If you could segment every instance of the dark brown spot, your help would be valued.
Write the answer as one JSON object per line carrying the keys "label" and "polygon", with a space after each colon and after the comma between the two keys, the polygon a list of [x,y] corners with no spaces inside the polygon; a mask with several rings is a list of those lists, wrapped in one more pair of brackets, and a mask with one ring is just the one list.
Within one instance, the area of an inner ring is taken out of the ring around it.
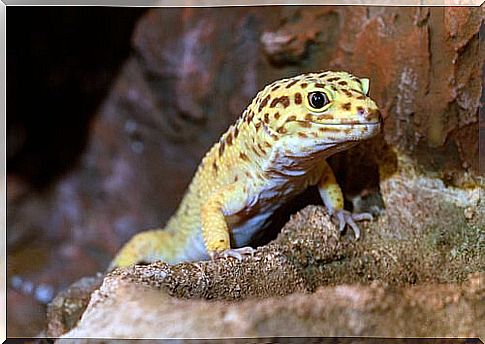
{"label": "dark brown spot", "polygon": [[328,74],[328,72],[323,72],[325,73],[322,73],[318,76],[321,78],[326,77]]}
{"label": "dark brown spot", "polygon": [[218,171],[218,167],[215,161],[214,161],[212,165],[213,168],[216,174]]}
{"label": "dark brown spot", "polygon": [[289,97],[285,96],[281,97],[280,96],[280,101],[284,107],[285,108],[289,106],[290,104],[290,102]]}
{"label": "dark brown spot", "polygon": [[255,125],[256,131],[257,132],[261,126],[263,124],[261,122],[257,122]]}
{"label": "dark brown spot", "polygon": [[271,108],[275,107],[278,103],[281,103],[285,109],[287,107],[290,105],[290,101],[288,97],[287,96],[283,96],[278,98],[273,99],[273,100],[270,105]]}
{"label": "dark brown spot", "polygon": [[348,135],[352,132],[352,129],[350,128],[346,128],[344,131],[345,134]]}
{"label": "dark brown spot", "polygon": [[341,132],[341,130],[337,128],[329,127],[320,127],[318,130],[321,132],[328,132],[337,133]]}
{"label": "dark brown spot", "polygon": [[327,79],[328,82],[333,82],[341,79],[339,78],[341,77],[335,77]]}
{"label": "dark brown spot", "polygon": [[222,155],[224,151],[225,147],[224,141],[221,141],[219,147],[219,156],[223,156]]}
{"label": "dark brown spot", "polygon": [[260,146],[262,145],[258,143],[257,145],[260,150],[263,154],[266,154],[266,152],[262,146]]}
{"label": "dark brown spot", "polygon": [[220,239],[219,241],[220,243],[224,243],[226,241],[224,239]]}
{"label": "dark brown spot", "polygon": [[351,104],[350,102],[348,103],[342,104],[342,109],[349,111],[351,108]]}
{"label": "dark brown spot", "polygon": [[278,141],[279,139],[280,138],[276,135],[274,134],[271,136],[274,141]]}
{"label": "dark brown spot", "polygon": [[331,85],[331,89],[334,91],[337,91],[337,87],[333,85]]}
{"label": "dark brown spot", "polygon": [[301,104],[302,102],[302,97],[300,93],[295,93],[295,104]]}
{"label": "dark brown spot", "polygon": [[315,85],[314,83],[314,87],[321,88],[325,88],[325,85],[320,83],[316,83]]}
{"label": "dark brown spot", "polygon": [[347,82],[345,80],[341,80],[343,81],[338,82],[338,84],[343,86],[347,85]]}
{"label": "dark brown spot", "polygon": [[321,121],[322,120],[330,120],[334,119],[334,116],[330,114],[323,114],[325,115],[320,115],[316,118]]}
{"label": "dark brown spot", "polygon": [[289,116],[286,121],[287,122],[295,121],[296,120],[296,116],[294,115],[290,116]]}
{"label": "dark brown spot", "polygon": [[261,157],[261,153],[257,150],[255,146],[252,146],[252,149],[253,151],[256,155]]}
{"label": "dark brown spot", "polygon": [[237,174],[234,178],[234,182],[237,182],[239,178]]}
{"label": "dark brown spot", "polygon": [[280,126],[277,130],[278,133],[283,134],[287,132],[287,130],[282,126],[281,128]]}
{"label": "dark brown spot", "polygon": [[274,117],[276,120],[279,119],[280,115],[279,111],[278,113],[277,111],[274,115]]}
{"label": "dark brown spot", "polygon": [[248,124],[251,122],[254,115],[255,114],[251,111],[249,111],[247,115],[246,120]]}
{"label": "dark brown spot", "polygon": [[356,108],[357,112],[362,113],[364,112],[364,110],[362,106],[357,106]]}
{"label": "dark brown spot", "polygon": [[302,89],[306,88],[308,84],[306,83],[301,83],[300,86]]}
{"label": "dark brown spot", "polygon": [[250,178],[251,176],[250,172],[246,171],[245,172],[246,177]]}
{"label": "dark brown spot", "polygon": [[239,133],[239,130],[237,126],[236,125],[234,132],[234,138],[236,139]]}
{"label": "dark brown spot", "polygon": [[294,80],[292,81],[286,85],[286,87],[287,89],[291,87],[298,82],[298,80]]}
{"label": "dark brown spot", "polygon": [[264,121],[267,125],[269,122],[269,113],[265,113],[264,116]]}
{"label": "dark brown spot", "polygon": [[259,109],[260,112],[267,104],[270,99],[270,95],[267,95],[260,104]]}
{"label": "dark brown spot", "polygon": [[247,161],[251,160],[249,158],[245,153],[241,152],[240,152],[239,156],[242,160]]}
{"label": "dark brown spot", "polygon": [[307,138],[308,137],[305,133],[299,132],[297,133],[299,137],[303,138]]}
{"label": "dark brown spot", "polygon": [[360,79],[353,77],[355,78],[351,79],[360,84],[362,84]]}
{"label": "dark brown spot", "polygon": [[271,148],[272,146],[269,142],[265,141],[264,144],[267,148]]}
{"label": "dark brown spot", "polygon": [[313,115],[309,113],[307,113],[304,118],[306,121],[309,121],[313,120]]}
{"label": "dark brown spot", "polygon": [[299,121],[301,122],[298,122],[301,127],[308,128],[312,127],[312,124],[309,122]]}
{"label": "dark brown spot", "polygon": [[348,97],[352,97],[352,93],[348,90],[347,89],[343,89],[342,92],[345,93]]}
{"label": "dark brown spot", "polygon": [[273,92],[280,88],[280,85],[276,85],[271,88],[271,92]]}
{"label": "dark brown spot", "polygon": [[365,96],[361,95],[360,95],[355,98],[359,100],[364,100],[365,98]]}
{"label": "dark brown spot", "polygon": [[233,137],[232,136],[232,132],[229,132],[226,137],[226,139],[225,139],[228,146],[231,146],[232,144]]}

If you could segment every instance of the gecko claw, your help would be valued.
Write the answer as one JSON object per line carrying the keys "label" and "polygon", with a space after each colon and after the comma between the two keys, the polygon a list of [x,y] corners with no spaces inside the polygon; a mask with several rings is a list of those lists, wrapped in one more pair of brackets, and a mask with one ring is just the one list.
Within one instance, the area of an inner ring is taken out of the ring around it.
{"label": "gecko claw", "polygon": [[360,213],[354,214],[346,210],[342,209],[334,212],[333,215],[336,219],[338,223],[339,231],[342,233],[347,225],[349,225],[353,231],[357,240],[360,238],[361,232],[359,227],[355,221],[367,220],[371,221],[373,218],[372,214],[368,213]]}
{"label": "gecko claw", "polygon": [[224,258],[231,257],[235,258],[240,261],[244,260],[243,259],[243,256],[249,256],[253,257],[254,253],[256,250],[251,247],[247,246],[245,247],[238,248],[232,249],[228,249],[221,252],[214,252],[210,253],[211,260],[216,260],[223,257]]}

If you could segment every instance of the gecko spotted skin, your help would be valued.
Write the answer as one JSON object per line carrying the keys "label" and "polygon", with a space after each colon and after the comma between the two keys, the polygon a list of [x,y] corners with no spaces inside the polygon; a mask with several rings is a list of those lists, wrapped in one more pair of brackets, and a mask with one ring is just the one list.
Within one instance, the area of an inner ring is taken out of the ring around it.
{"label": "gecko spotted skin", "polygon": [[317,185],[325,206],[329,212],[338,222],[341,231],[349,224],[358,239],[360,232],[354,221],[373,218],[368,214],[353,214],[343,209],[343,195],[332,171],[325,159],[335,153],[347,149],[360,142],[376,135],[380,130],[382,118],[375,101],[368,97],[369,79],[360,79],[346,72],[320,72],[305,74],[274,82],[260,91],[243,113],[212,147],[203,159],[179,207],[164,229],[150,230],[135,235],[120,251],[111,264],[110,268],[123,267],[142,262],[150,263],[159,260],[172,264],[184,261],[203,260],[220,256],[232,256],[240,259],[242,254],[252,253],[253,249],[246,246],[278,207],[311,185]]}

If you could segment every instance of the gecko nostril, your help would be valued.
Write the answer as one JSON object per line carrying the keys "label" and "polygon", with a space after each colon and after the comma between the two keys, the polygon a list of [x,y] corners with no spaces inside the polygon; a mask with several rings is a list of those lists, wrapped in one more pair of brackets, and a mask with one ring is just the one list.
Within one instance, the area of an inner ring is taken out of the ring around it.
{"label": "gecko nostril", "polygon": [[357,115],[361,117],[367,118],[368,116],[368,112],[362,108],[358,107],[357,110]]}

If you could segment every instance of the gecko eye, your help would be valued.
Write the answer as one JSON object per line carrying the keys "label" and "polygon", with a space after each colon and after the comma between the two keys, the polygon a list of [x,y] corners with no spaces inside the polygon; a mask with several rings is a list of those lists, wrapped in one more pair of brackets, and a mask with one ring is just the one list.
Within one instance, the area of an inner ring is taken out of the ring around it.
{"label": "gecko eye", "polygon": [[327,105],[329,102],[329,100],[326,94],[322,92],[313,92],[308,95],[308,99],[310,106],[316,109],[320,109]]}

